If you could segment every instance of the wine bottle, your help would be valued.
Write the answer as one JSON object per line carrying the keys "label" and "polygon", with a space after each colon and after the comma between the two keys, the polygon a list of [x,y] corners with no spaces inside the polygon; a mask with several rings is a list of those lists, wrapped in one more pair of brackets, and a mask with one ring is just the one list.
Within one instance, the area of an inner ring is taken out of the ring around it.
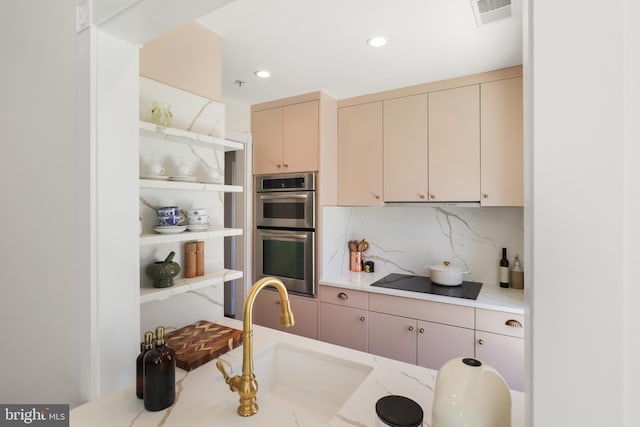
{"label": "wine bottle", "polygon": [[509,262],[507,258],[507,249],[502,247],[502,257],[499,264],[499,277],[500,287],[505,288],[509,288]]}

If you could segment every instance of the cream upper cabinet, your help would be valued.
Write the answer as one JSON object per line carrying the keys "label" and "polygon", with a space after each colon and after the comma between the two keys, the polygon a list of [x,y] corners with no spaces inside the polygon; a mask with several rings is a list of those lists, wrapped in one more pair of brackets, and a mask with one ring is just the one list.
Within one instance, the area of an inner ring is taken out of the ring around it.
{"label": "cream upper cabinet", "polygon": [[285,172],[295,172],[318,171],[318,163],[319,125],[319,101],[310,101],[303,103],[285,106],[283,113],[284,130],[283,135],[283,167]]}
{"label": "cream upper cabinet", "polygon": [[318,171],[319,133],[319,104],[317,100],[304,102],[252,112],[253,152],[253,174]]}
{"label": "cream upper cabinet", "polygon": [[254,174],[262,174],[278,172],[282,172],[283,144],[283,108],[279,107],[252,113],[253,153],[253,170]]}
{"label": "cream upper cabinet", "polygon": [[382,158],[383,150],[382,101],[338,108],[338,204],[345,206],[377,206],[383,203],[382,193],[383,185],[383,162]]}
{"label": "cream upper cabinet", "polygon": [[400,202],[427,201],[428,193],[428,155],[427,132],[427,94],[415,95],[387,100],[383,101],[384,167],[384,201],[389,202]]}
{"label": "cream upper cabinet", "polygon": [[482,195],[481,206],[523,206],[523,130],[522,77],[518,77],[481,84],[481,189]]}
{"label": "cream upper cabinet", "polygon": [[478,201],[480,197],[480,89],[478,84],[428,93],[428,146],[429,166],[428,170],[429,196],[429,201]]}

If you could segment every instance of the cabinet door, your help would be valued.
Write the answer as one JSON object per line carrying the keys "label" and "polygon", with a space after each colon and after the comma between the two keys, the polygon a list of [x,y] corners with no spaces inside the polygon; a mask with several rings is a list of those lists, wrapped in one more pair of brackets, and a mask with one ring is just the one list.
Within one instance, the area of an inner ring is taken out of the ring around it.
{"label": "cabinet door", "polygon": [[[289,297],[291,311],[293,312],[295,325],[288,327],[283,327],[282,330],[296,335],[303,336],[314,339],[318,339],[318,301],[315,299],[304,297],[297,297],[291,294]],[[279,307],[278,309],[278,316],[279,314]]]}
{"label": "cabinet door", "polygon": [[523,109],[522,78],[519,77],[486,83],[481,85],[481,189],[482,193],[481,204],[485,206],[523,206]]}
{"label": "cabinet door", "polygon": [[342,306],[326,303],[320,303],[319,340],[342,346],[347,347],[366,352],[368,348],[368,322],[366,310]]}
{"label": "cabinet door", "polygon": [[396,316],[374,312],[369,312],[369,353],[374,354],[409,363],[415,364],[417,360],[416,357],[416,331],[417,321],[413,319]]}
{"label": "cabinet door", "polygon": [[253,151],[253,174],[261,174],[282,172],[283,154],[283,107],[253,112],[252,115]]}
{"label": "cabinet door", "polygon": [[461,357],[474,357],[474,330],[436,323],[422,321],[418,321],[417,364],[429,368],[439,370],[444,363],[454,358]]}
{"label": "cabinet door", "polygon": [[458,88],[428,93],[428,99],[429,195],[430,201],[480,201],[480,122],[479,85],[472,85]]}
{"label": "cabinet door", "polygon": [[383,123],[384,137],[383,141],[384,163],[384,200],[391,202],[406,202],[425,201],[428,191],[428,175],[427,171],[428,161],[427,138],[427,94],[384,100]]}
{"label": "cabinet door", "polygon": [[311,101],[302,103],[284,106],[283,115],[284,128],[283,135],[283,172],[297,172],[318,171],[319,131],[319,105],[318,101]]}
{"label": "cabinet door", "polygon": [[378,206],[383,203],[382,194],[383,183],[382,140],[382,101],[342,108],[338,109],[338,204],[345,206]]}
{"label": "cabinet door", "polygon": [[281,328],[280,323],[280,315],[279,296],[277,292],[265,291],[261,291],[257,296],[254,302],[253,311],[253,321],[255,324],[279,330]]}
{"label": "cabinet door", "polygon": [[504,378],[511,389],[520,391],[524,391],[524,339],[480,331],[476,331],[476,336],[475,357],[481,361],[486,363],[496,369]]}

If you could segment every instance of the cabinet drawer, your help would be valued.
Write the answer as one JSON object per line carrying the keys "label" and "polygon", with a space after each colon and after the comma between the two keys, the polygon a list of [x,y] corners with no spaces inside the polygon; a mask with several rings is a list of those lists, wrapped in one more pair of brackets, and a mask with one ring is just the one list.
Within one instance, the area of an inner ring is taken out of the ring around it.
{"label": "cabinet drawer", "polygon": [[371,293],[369,296],[369,310],[428,321],[474,329],[475,324],[474,307],[469,307],[423,300],[385,295]]}
{"label": "cabinet drawer", "polygon": [[319,301],[333,304],[362,309],[367,309],[369,296],[367,292],[329,286],[319,286]]}
{"label": "cabinet drawer", "polygon": [[520,338],[524,338],[524,316],[516,314],[484,309],[476,309],[476,329],[478,330],[496,333]]}

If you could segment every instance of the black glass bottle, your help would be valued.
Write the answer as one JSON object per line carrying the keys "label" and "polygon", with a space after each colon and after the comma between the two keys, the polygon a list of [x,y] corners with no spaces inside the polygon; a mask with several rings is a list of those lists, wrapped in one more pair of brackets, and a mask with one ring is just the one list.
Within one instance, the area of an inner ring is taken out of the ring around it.
{"label": "black glass bottle", "polygon": [[144,391],[143,396],[145,409],[152,411],[157,411],[165,409],[172,405],[175,400],[175,373],[176,365],[175,352],[172,348],[165,345],[164,334],[164,327],[156,327],[156,336],[155,347],[146,353],[143,360],[144,366]]}
{"label": "black glass bottle", "polygon": [[144,390],[144,377],[143,360],[145,355],[149,350],[153,349],[153,332],[146,332],[144,337],[144,341],[141,346],[141,351],[137,357],[136,362],[136,394],[138,398],[142,399]]}

